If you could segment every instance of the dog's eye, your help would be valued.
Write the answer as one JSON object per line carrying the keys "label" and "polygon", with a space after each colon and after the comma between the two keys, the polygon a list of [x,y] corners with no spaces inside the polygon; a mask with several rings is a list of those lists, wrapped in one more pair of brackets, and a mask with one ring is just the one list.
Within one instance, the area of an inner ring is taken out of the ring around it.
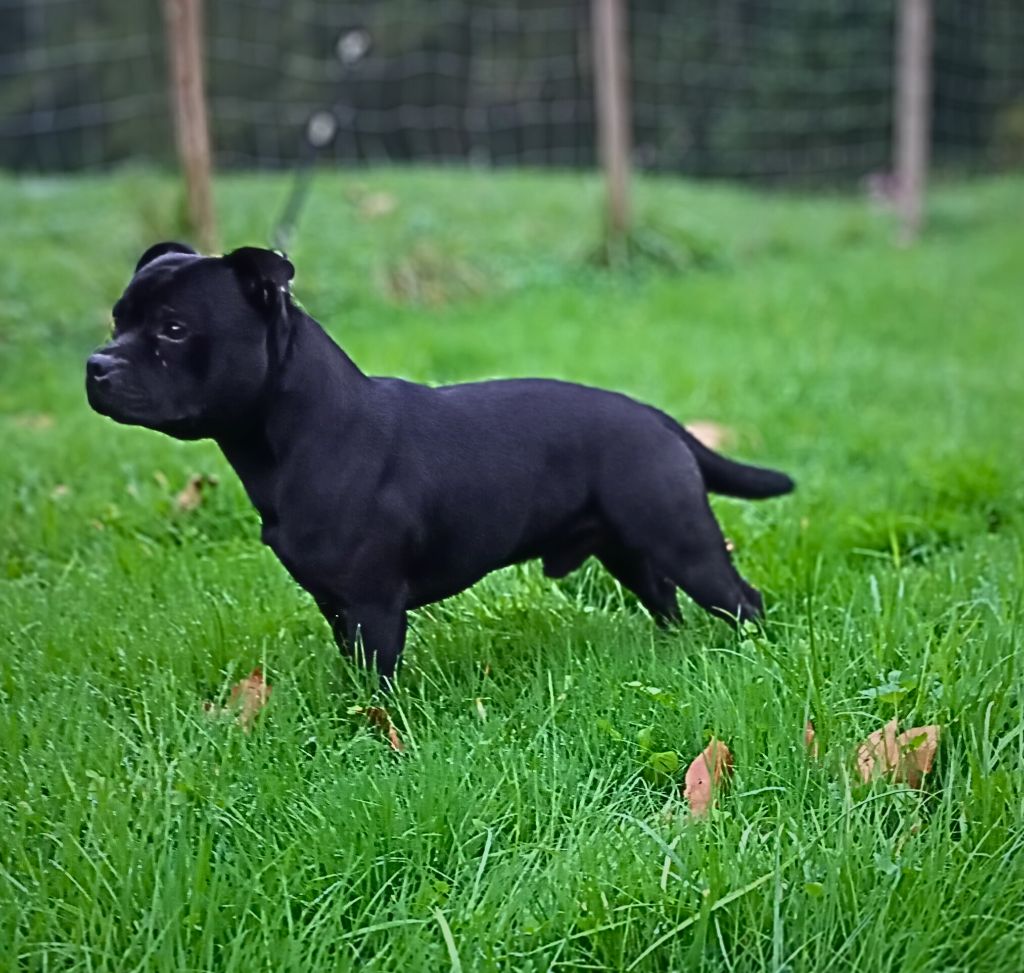
{"label": "dog's eye", "polygon": [[164,324],[161,329],[161,336],[172,341],[181,341],[187,336],[187,328],[181,323],[177,321],[169,321]]}

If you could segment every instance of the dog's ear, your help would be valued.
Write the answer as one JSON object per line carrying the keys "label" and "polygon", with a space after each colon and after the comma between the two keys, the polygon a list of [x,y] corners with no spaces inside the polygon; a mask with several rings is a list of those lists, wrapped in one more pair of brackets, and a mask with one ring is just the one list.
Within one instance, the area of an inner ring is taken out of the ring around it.
{"label": "dog's ear", "polygon": [[271,310],[279,306],[283,295],[287,295],[289,282],[294,278],[294,267],[283,254],[272,250],[252,247],[242,247],[224,255],[223,260],[236,274],[248,298],[261,309]]}
{"label": "dog's ear", "polygon": [[156,244],[148,248],[138,260],[134,272],[138,273],[142,268],[158,258],[171,253],[197,255],[197,251],[187,245],[171,241]]}
{"label": "dog's ear", "polygon": [[269,323],[268,344],[272,364],[280,365],[287,357],[292,333],[292,329],[287,310],[289,303],[289,282],[294,278],[294,267],[283,254],[272,250],[244,246],[225,255],[222,259],[234,272],[249,302],[262,312]]}

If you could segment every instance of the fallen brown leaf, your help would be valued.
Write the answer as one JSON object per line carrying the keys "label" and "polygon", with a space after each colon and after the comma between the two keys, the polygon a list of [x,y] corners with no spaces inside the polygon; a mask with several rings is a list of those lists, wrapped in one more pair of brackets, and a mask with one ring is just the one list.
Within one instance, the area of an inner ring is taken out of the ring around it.
{"label": "fallen brown leaf", "polygon": [[816,733],[813,721],[809,720],[805,723],[804,736],[804,742],[808,753],[812,759],[817,760],[820,754],[819,745],[816,739]]}
{"label": "fallen brown leaf", "polygon": [[870,734],[866,741],[858,747],[857,756],[858,771],[863,782],[868,783],[874,779],[892,774],[899,765],[899,751],[896,741],[897,720],[893,719],[880,730]]}
{"label": "fallen brown leaf", "polygon": [[372,706],[363,708],[356,708],[354,712],[362,712],[370,724],[387,736],[390,747],[393,751],[401,753],[405,748],[387,710],[383,707]]}
{"label": "fallen brown leaf", "polygon": [[873,732],[857,750],[857,768],[862,781],[866,783],[884,777],[896,782],[904,782],[914,788],[921,788],[925,774],[930,772],[937,750],[941,729],[938,725],[913,728],[897,735],[897,722],[894,718],[880,730]]}
{"label": "fallen brown leaf", "polygon": [[404,304],[439,306],[468,297],[478,296],[486,292],[490,285],[487,276],[469,261],[430,243],[420,242],[382,269],[382,285],[391,299]]}
{"label": "fallen brown leaf", "polygon": [[261,667],[255,667],[250,674],[234,685],[230,691],[228,704],[222,707],[208,700],[203,703],[203,711],[211,717],[216,718],[228,712],[237,712],[237,722],[245,732],[249,733],[258,714],[266,706],[272,691],[272,686],[265,682]]}
{"label": "fallen brown leaf", "polygon": [[724,787],[732,773],[733,761],[731,753],[726,745],[712,738],[708,746],[690,765],[685,774],[682,796],[689,803],[693,817],[701,817],[706,815],[714,799],[715,793]]}
{"label": "fallen brown leaf", "polygon": [[901,776],[911,788],[920,788],[923,783],[923,777],[931,771],[936,754],[941,733],[941,727],[936,724],[905,730],[897,739],[901,755]]}
{"label": "fallen brown leaf", "polygon": [[375,192],[364,195],[358,202],[358,211],[361,216],[368,219],[373,219],[385,216],[395,211],[398,205],[397,200],[392,194],[385,192]]}
{"label": "fallen brown leaf", "polygon": [[37,431],[47,430],[53,427],[55,423],[53,416],[42,413],[36,414],[26,414],[15,416],[12,421],[16,426]]}
{"label": "fallen brown leaf", "polygon": [[219,480],[214,476],[206,474],[192,474],[185,486],[177,495],[175,501],[175,506],[178,511],[185,513],[193,511],[199,507],[203,500],[204,490],[208,487],[215,487]]}
{"label": "fallen brown leaf", "polygon": [[240,707],[238,721],[245,732],[249,732],[256,717],[267,703],[273,688],[265,682],[261,668],[256,666],[252,672],[233,687],[230,694],[229,703],[232,707]]}
{"label": "fallen brown leaf", "polygon": [[734,442],[736,437],[735,431],[731,428],[710,420],[696,420],[685,423],[685,428],[708,449],[718,450]]}

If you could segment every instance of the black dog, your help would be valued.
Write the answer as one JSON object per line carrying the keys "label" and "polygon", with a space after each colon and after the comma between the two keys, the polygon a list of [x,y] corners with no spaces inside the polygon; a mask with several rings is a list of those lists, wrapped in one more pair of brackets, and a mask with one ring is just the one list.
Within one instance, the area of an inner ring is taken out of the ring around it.
{"label": "black dog", "polygon": [[319,605],[344,652],[361,642],[366,661],[388,682],[405,643],[407,611],[458,593],[497,568],[539,557],[548,576],[560,578],[594,555],[662,623],[678,621],[677,586],[706,609],[733,620],[759,616],[761,596],[735,571],[704,491],[754,499],[784,494],[794,487],[785,474],[735,463],[707,449],[670,416],[619,394],[551,380],[501,380],[436,388],[364,375],[317,323],[290,299],[291,264],[276,252],[246,247],[222,257],[204,257],[182,245],[165,242],[145,252],[114,310],[115,337],[87,360],[87,393],[93,409],[122,423],[144,426],[181,439],[214,438],[235,470],[262,519],[262,539]]}

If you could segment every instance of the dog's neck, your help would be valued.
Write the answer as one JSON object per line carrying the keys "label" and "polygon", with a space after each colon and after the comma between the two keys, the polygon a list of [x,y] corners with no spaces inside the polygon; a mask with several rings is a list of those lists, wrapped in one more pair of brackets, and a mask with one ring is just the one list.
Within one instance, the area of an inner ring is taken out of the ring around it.
{"label": "dog's neck", "polygon": [[291,305],[287,312],[290,331],[289,348],[269,381],[262,400],[247,422],[234,426],[230,432],[213,437],[241,480],[251,501],[260,513],[265,526],[276,522],[274,486],[279,480],[281,467],[299,443],[310,444],[310,436],[300,434],[310,415],[323,414],[316,404],[326,401],[340,402],[337,416],[332,416],[335,431],[357,420],[360,403],[370,382],[367,377],[313,318],[297,307]]}

